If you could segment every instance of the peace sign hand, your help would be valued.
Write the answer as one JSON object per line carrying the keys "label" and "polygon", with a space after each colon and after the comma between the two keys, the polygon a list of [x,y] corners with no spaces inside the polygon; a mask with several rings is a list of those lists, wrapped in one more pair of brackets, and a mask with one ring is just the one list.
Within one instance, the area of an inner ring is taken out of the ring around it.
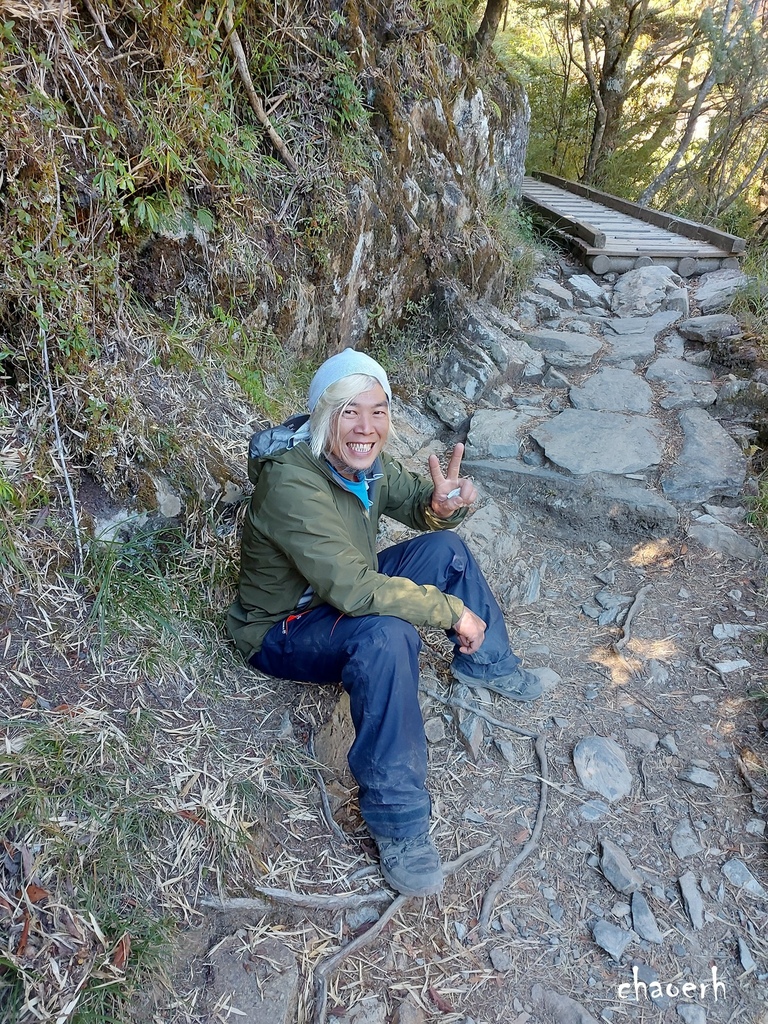
{"label": "peace sign hand", "polygon": [[429,456],[429,470],[434,486],[431,502],[431,508],[435,515],[442,519],[448,519],[457,509],[471,505],[477,498],[476,488],[469,478],[459,476],[462,457],[464,453],[464,444],[458,443],[455,447],[449,461],[445,475],[435,454]]}

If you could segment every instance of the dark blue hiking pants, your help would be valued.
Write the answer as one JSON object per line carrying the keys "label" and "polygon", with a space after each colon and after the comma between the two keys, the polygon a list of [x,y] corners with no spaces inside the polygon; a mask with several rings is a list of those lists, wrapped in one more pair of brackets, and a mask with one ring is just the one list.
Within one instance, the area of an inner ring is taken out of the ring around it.
{"label": "dark blue hiking pants", "polygon": [[[350,768],[359,786],[359,804],[362,815],[373,835],[403,838],[427,832],[431,804],[426,788],[427,754],[418,690],[420,637],[415,627],[398,617],[365,615],[350,618],[327,604],[278,622],[266,636],[261,650],[250,659],[255,668],[277,677],[322,684],[341,682],[348,693],[356,737],[349,753]],[[454,532],[431,532],[389,548],[378,555],[378,570],[385,575],[405,577],[420,585],[430,584],[461,599],[465,605],[488,624],[484,643],[474,655],[455,654],[456,665],[461,664],[462,672],[482,680],[506,674],[515,670],[520,660],[511,652],[502,613],[470,551]]]}

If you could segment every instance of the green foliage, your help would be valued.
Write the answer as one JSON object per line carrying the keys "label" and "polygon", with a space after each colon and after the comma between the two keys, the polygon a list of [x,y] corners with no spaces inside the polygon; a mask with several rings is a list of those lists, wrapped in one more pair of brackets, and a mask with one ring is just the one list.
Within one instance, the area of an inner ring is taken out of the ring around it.
{"label": "green foliage", "polygon": [[768,242],[760,243],[756,241],[748,246],[742,267],[748,279],[747,285],[736,294],[731,305],[731,311],[740,321],[745,332],[760,348],[764,357],[768,359]]}
{"label": "green foliage", "polygon": [[188,546],[182,533],[175,526],[156,530],[136,529],[127,540],[95,541],[90,548],[81,583],[94,595],[89,619],[97,631],[99,656],[103,657],[107,645],[116,638],[126,639],[149,635],[156,637],[171,657],[186,660],[181,622],[191,612],[187,592],[178,579]]}
{"label": "green foliage", "polygon": [[427,383],[431,371],[445,352],[445,339],[438,333],[431,295],[418,299],[407,299],[400,315],[395,321],[384,307],[374,307],[371,311],[368,328],[372,355],[378,360],[401,391],[408,396],[416,395],[421,387]]}
{"label": "green foliage", "polygon": [[478,5],[470,0],[417,0],[416,7],[424,20],[439,39],[454,50],[461,51],[474,33],[475,25],[475,15]]}
{"label": "green foliage", "polygon": [[505,302],[512,302],[526,289],[545,258],[545,248],[541,241],[530,216],[524,208],[510,204],[506,196],[500,196],[496,202],[491,203],[486,213],[486,222],[496,238],[504,260],[506,273],[505,286]]}
{"label": "green foliage", "polygon": [[216,305],[213,309],[213,321],[217,328],[210,332],[208,344],[212,351],[216,351],[223,360],[229,376],[239,384],[247,398],[273,422],[279,422],[299,408],[309,382],[311,370],[307,363],[298,363],[289,356],[278,338],[270,331],[262,328],[252,329],[233,312]]}
{"label": "green foliage", "polygon": [[[83,991],[74,1021],[120,1019],[121,991],[141,983],[158,964],[161,951],[168,941],[169,920],[145,900],[142,889],[151,876],[147,869],[147,852],[156,849],[166,815],[152,798],[153,780],[141,765],[145,751],[129,751],[127,736],[98,716],[69,717],[64,711],[45,723],[29,722],[17,740],[16,750],[0,758],[6,787],[0,801],[0,832],[10,853],[16,844],[35,848],[35,873],[48,893],[56,892],[90,921],[96,921],[105,941],[96,955],[104,962],[122,935],[130,935],[130,955],[123,971],[95,971],[96,979]],[[4,956],[4,984],[20,993],[23,966]],[[55,954],[66,960],[68,949],[66,945]]]}
{"label": "green foliage", "polygon": [[752,525],[768,533],[768,476],[763,475],[758,482],[758,495],[748,498],[748,508],[747,521]]}
{"label": "green foliage", "polygon": [[[768,88],[768,40],[755,5],[735,5],[727,22],[724,4],[707,5],[703,0],[661,9],[646,5],[629,5],[613,0],[591,11],[585,22],[586,44],[582,36],[581,9],[573,0],[536,0],[530,5],[510,5],[508,30],[497,38],[497,52],[525,82],[532,107],[531,133],[527,166],[578,179],[587,174],[598,187],[632,198],[640,196],[669,164],[670,177],[653,185],[651,203],[676,213],[706,220],[748,236],[755,213],[761,208],[759,163],[765,147],[764,109]],[[711,85],[689,135],[684,135],[700,87],[705,80]],[[584,70],[588,63],[593,73],[591,84]]]}

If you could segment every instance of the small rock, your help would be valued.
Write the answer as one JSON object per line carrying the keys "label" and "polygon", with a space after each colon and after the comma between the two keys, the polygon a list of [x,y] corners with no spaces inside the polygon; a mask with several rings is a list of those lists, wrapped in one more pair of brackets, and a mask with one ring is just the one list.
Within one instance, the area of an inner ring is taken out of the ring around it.
{"label": "small rock", "polygon": [[750,973],[756,970],[756,963],[747,944],[743,938],[739,936],[738,941],[739,958],[743,968],[746,973]]}
{"label": "small rock", "polygon": [[684,820],[679,823],[672,834],[671,841],[672,848],[676,856],[681,859],[699,854],[703,852],[703,848],[700,844],[689,822]]}
{"label": "small rock", "polygon": [[211,980],[206,991],[212,1001],[225,1000],[227,1005],[239,1011],[238,1020],[245,1024],[257,1024],[261,1021],[270,1020],[277,1022],[295,1020],[298,1012],[299,986],[299,973],[295,954],[284,944],[273,938],[266,938],[252,954],[238,935],[232,935],[217,945],[210,961]]}
{"label": "small rock", "polygon": [[765,836],[766,832],[766,821],[761,819],[754,818],[749,820],[746,824],[745,829],[749,834],[761,837]]}
{"label": "small rock", "polygon": [[678,1004],[677,1009],[678,1014],[685,1024],[707,1024],[706,1016],[706,1012],[703,1007],[693,1004]]}
{"label": "small rock", "polygon": [[676,755],[680,752],[674,737],[672,734],[665,734],[660,740],[660,745],[671,754]]}
{"label": "small rock", "polygon": [[347,911],[345,917],[348,928],[354,932],[363,927],[374,923],[378,920],[380,915],[374,907],[368,906],[358,908]]}
{"label": "small rock", "polygon": [[451,430],[458,430],[470,418],[470,407],[454,395],[432,389],[427,396],[426,404]]}
{"label": "small rock", "polygon": [[386,1004],[374,996],[366,996],[347,1013],[337,1018],[339,1024],[386,1024],[387,1013]]}
{"label": "small rock", "polygon": [[600,572],[596,572],[594,575],[597,580],[606,586],[613,586],[615,581],[616,573],[615,569],[607,569]]}
{"label": "small rock", "polygon": [[603,874],[609,882],[618,892],[631,893],[641,888],[643,884],[643,878],[634,868],[626,854],[622,849],[609,840],[601,840],[602,853],[600,860],[600,867]]}
{"label": "small rock", "polygon": [[634,939],[631,933],[604,921],[598,921],[592,929],[594,941],[618,962],[626,949]]}
{"label": "small rock", "polygon": [[[513,917],[507,911],[502,911],[499,918],[499,922],[503,931],[508,934],[518,934],[519,930]],[[466,936],[466,929],[464,929],[465,934]]]}
{"label": "small rock", "polygon": [[657,972],[647,964],[637,961],[632,961],[633,979],[647,987],[648,996],[653,1003],[661,1009],[665,1009],[669,1006],[671,1001],[669,996],[664,992],[663,987],[659,981],[659,976]]}
{"label": "small rock", "polygon": [[746,624],[732,623],[718,623],[713,626],[712,632],[715,639],[724,640],[738,639],[744,631],[751,631],[754,627]]}
{"label": "small rock", "polygon": [[631,907],[633,927],[634,931],[644,940],[657,944],[662,944],[663,938],[655,918],[644,896],[639,891],[635,891],[632,895]]}
{"label": "small rock", "polygon": [[659,744],[659,736],[652,731],[640,728],[633,728],[626,731],[627,739],[630,745],[647,753],[653,752]]}
{"label": "small rock", "polygon": [[545,694],[550,693],[558,687],[562,680],[560,675],[552,669],[548,667],[528,667],[527,670],[538,679],[542,686],[542,692]]}
{"label": "small rock", "polygon": [[424,723],[425,736],[430,743],[436,743],[444,740],[446,735],[445,728],[445,724],[442,718],[438,717],[432,717]]}
{"label": "small rock", "polygon": [[556,923],[560,923],[562,921],[565,912],[563,906],[553,902],[549,904],[548,909],[551,917]]}
{"label": "small rock", "polygon": [[483,746],[485,735],[485,725],[483,719],[474,714],[470,713],[459,722],[458,729],[459,735],[466,750],[472,760],[476,762],[479,758]]}
{"label": "small rock", "polygon": [[568,378],[562,373],[557,370],[553,367],[549,365],[542,379],[542,385],[545,387],[564,390],[570,388],[571,384]]}
{"label": "small rock", "polygon": [[510,767],[515,767],[519,760],[518,750],[515,745],[511,741],[498,737],[494,739],[494,744],[504,759]]}
{"label": "small rock", "polygon": [[[760,561],[763,557],[763,550],[744,537],[740,537],[735,530],[710,516],[699,516],[699,518],[688,527],[688,536],[712,551],[717,551],[724,555],[731,555],[746,562]],[[749,668],[749,662],[734,667],[720,670],[726,672],[735,672],[743,668]]]}
{"label": "small rock", "polygon": [[678,778],[691,783],[697,786],[716,791],[719,786],[719,777],[712,772],[698,767],[693,767],[682,770],[678,775]]}
{"label": "small rock", "polygon": [[540,984],[535,984],[530,994],[535,1007],[543,1010],[554,1017],[559,1024],[599,1024],[595,1017],[591,1014],[580,1004],[573,999],[556,991],[544,989]]}
{"label": "small rock", "polygon": [[593,822],[599,820],[609,813],[611,809],[604,801],[597,799],[591,799],[582,804],[579,810],[579,815],[583,820]]}
{"label": "small rock", "polygon": [[768,900],[768,893],[752,874],[743,862],[737,858],[732,858],[723,865],[721,869],[724,876],[733,884],[744,891]]}
{"label": "small rock", "polygon": [[509,951],[502,948],[494,947],[488,952],[493,966],[496,971],[503,972],[510,970],[512,966],[512,958]]}
{"label": "small rock", "polygon": [[574,297],[572,292],[555,282],[546,278],[538,278],[533,281],[533,286],[539,294],[552,299],[561,307],[565,309],[572,309],[574,304]]}
{"label": "small rock", "polygon": [[715,668],[722,674],[727,674],[744,670],[751,667],[751,663],[744,659],[736,659],[720,662],[715,664]]}
{"label": "small rock", "polygon": [[632,777],[628,769],[624,753],[617,743],[610,738],[598,736],[589,736],[579,741],[575,747],[573,756],[575,769],[583,787],[591,792],[597,792],[611,803],[621,800],[632,791]]}
{"label": "small rock", "polygon": [[692,872],[686,872],[678,881],[686,911],[695,930],[700,930],[704,926],[703,903],[695,877]]}
{"label": "small rock", "polygon": [[486,818],[472,809],[468,809],[463,812],[462,817],[463,820],[476,824],[487,824]]}
{"label": "small rock", "polygon": [[739,289],[746,287],[749,281],[748,277],[739,270],[720,270],[704,274],[700,279],[695,294],[695,300],[702,312],[706,315],[727,307],[733,297]]}
{"label": "small rock", "polygon": [[670,678],[670,672],[663,663],[655,659],[650,659],[648,663],[648,672],[650,681],[660,688],[665,687]]}
{"label": "small rock", "polygon": [[414,996],[409,993],[403,1001],[396,1007],[392,1020],[392,1024],[424,1024],[427,1018],[424,1012],[415,1000]]}
{"label": "small rock", "polygon": [[570,276],[568,283],[569,288],[576,300],[577,305],[581,307],[597,306],[598,307],[607,305],[608,300],[606,290],[589,276],[584,274]]}
{"label": "small rock", "polygon": [[706,316],[695,317],[678,323],[677,328],[684,338],[705,343],[711,343],[724,338],[736,335],[740,332],[739,322],[735,317],[729,314],[711,314]]}

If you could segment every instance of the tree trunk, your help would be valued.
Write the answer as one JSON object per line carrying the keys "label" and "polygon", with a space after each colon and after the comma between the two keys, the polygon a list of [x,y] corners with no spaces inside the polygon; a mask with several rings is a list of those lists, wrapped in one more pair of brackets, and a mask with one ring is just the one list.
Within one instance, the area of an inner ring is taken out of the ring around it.
{"label": "tree trunk", "polygon": [[[728,0],[723,17],[722,27],[719,35],[722,46],[717,48],[713,57],[712,64],[700,85],[693,105],[686,121],[686,127],[677,149],[663,169],[642,193],[638,200],[641,205],[647,205],[663,187],[667,184],[686,155],[691,142],[694,137],[698,120],[701,114],[704,102],[717,80],[720,65],[716,58],[719,54],[721,60],[727,59],[740,34],[728,42],[730,17],[733,11],[734,0]],[[717,50],[721,51],[718,55]]]}
{"label": "tree trunk", "polygon": [[481,56],[492,44],[497,32],[501,19],[507,8],[507,0],[487,0],[485,11],[479,28],[470,45],[470,55],[475,58]]}

